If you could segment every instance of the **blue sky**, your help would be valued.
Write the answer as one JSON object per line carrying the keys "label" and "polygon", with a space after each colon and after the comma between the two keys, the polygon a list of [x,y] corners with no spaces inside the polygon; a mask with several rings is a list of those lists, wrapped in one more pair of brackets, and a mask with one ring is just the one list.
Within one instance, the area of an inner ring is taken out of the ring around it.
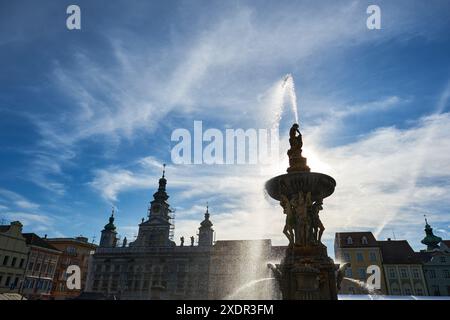
{"label": "blue sky", "polygon": [[[194,120],[202,120],[205,128],[265,128],[277,112],[272,97],[284,75],[290,72],[294,78],[305,143],[304,152],[313,170],[331,174],[337,181],[336,193],[325,201],[322,219],[326,227],[325,240],[330,248],[335,231],[370,230],[381,238],[407,239],[418,250],[423,233],[423,214],[427,214],[437,234],[450,239],[449,190],[450,156],[449,106],[450,84],[450,36],[449,3],[445,1],[375,1],[381,8],[381,30],[368,30],[366,8],[373,2],[332,1],[132,1],[0,1],[0,219],[23,221],[26,230],[51,236],[99,235],[113,205],[117,207],[117,223],[120,235],[132,238],[157,186],[162,163],[166,162],[170,204],[177,209],[176,237],[194,235],[203,216],[205,203],[209,201],[218,239],[272,238],[278,245],[286,242],[281,233],[283,218],[279,205],[265,197],[262,188],[266,179],[284,172],[287,160],[269,168],[249,165],[176,165],[171,163],[170,152],[175,143],[170,141],[171,132],[178,127],[192,130]],[[65,26],[66,8],[71,3],[81,7],[82,30],[68,31]],[[293,114],[285,107],[280,128],[284,131],[293,121]]]}

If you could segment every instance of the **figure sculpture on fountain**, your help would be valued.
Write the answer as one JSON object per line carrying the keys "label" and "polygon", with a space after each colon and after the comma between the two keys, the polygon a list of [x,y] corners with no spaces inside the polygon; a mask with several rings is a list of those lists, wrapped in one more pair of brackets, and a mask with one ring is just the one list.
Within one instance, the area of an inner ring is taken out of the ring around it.
{"label": "figure sculpture on fountain", "polygon": [[294,245],[300,246],[321,244],[321,238],[325,229],[319,217],[319,211],[323,209],[322,204],[322,200],[318,200],[313,203],[311,199],[311,192],[307,192],[306,194],[300,192],[294,195],[290,201],[285,194],[281,195],[280,205],[282,206],[284,215],[286,213],[286,222],[283,231],[289,241],[290,248]]}
{"label": "figure sculpture on fountain", "polygon": [[310,211],[309,211],[312,223],[313,237],[314,241],[318,244],[320,244],[322,235],[325,229],[325,228],[321,221],[319,215],[319,211],[323,210],[322,204],[323,204],[322,200],[319,200],[314,202],[310,208]]}
{"label": "figure sculpture on fountain", "polygon": [[283,232],[285,234],[289,241],[289,246],[293,246],[295,242],[295,234],[294,232],[296,220],[292,210],[292,207],[290,202],[286,195],[282,195],[281,198],[280,205],[281,205],[283,209],[283,213],[286,214],[286,220]]}
{"label": "figure sculpture on fountain", "polygon": [[301,171],[309,172],[310,170],[306,163],[308,161],[302,155],[302,150],[303,144],[302,135],[299,129],[299,125],[296,123],[294,123],[289,132],[289,138],[290,148],[287,152],[289,159],[289,167],[286,172]]}

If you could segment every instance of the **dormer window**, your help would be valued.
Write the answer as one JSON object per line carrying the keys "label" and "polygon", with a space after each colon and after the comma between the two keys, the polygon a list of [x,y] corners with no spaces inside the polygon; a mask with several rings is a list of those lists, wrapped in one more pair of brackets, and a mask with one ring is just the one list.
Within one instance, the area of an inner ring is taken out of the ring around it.
{"label": "dormer window", "polygon": [[347,237],[346,241],[347,245],[352,245],[353,244],[353,240],[352,237],[348,236],[350,237]]}
{"label": "dormer window", "polygon": [[365,236],[363,236],[361,240],[361,241],[363,245],[367,245],[368,243],[367,237]]}

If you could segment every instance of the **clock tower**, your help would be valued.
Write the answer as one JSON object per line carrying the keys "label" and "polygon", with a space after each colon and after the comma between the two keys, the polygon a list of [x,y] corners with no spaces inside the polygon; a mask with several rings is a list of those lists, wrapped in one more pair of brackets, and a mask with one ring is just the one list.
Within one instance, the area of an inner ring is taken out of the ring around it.
{"label": "clock tower", "polygon": [[169,203],[167,201],[169,197],[166,191],[166,187],[167,181],[165,177],[165,163],[162,176],[159,180],[159,185],[158,190],[153,194],[154,199],[150,202],[150,206],[148,212],[147,220],[144,220],[139,226],[139,232],[136,241],[131,245],[137,247],[137,246],[146,247],[144,246],[161,247],[174,246],[175,244],[170,238],[170,230],[172,226],[171,219],[171,211]]}

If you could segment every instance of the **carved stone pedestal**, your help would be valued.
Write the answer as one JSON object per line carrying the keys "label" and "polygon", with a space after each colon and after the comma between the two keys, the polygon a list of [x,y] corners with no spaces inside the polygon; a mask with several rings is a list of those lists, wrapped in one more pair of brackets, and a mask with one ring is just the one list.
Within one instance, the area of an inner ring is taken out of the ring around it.
{"label": "carved stone pedestal", "polygon": [[290,166],[287,170],[287,174],[279,175],[267,181],[265,187],[270,197],[279,201],[285,215],[285,225],[283,232],[289,240],[289,247],[286,252],[285,258],[276,267],[270,264],[268,266],[273,271],[281,289],[283,300],[337,300],[336,268],[332,259],[328,257],[327,248],[320,241],[325,228],[319,218],[319,213],[323,208],[323,199],[329,196],[334,192],[336,181],[330,176],[315,172],[311,172],[306,159],[302,155],[303,140],[297,123],[291,127],[289,134],[289,141],[291,148],[287,151]]}
{"label": "carved stone pedestal", "polygon": [[286,255],[282,262],[277,268],[281,272],[278,279],[280,288],[282,293],[283,300],[337,300],[336,279],[335,274],[336,268],[332,259],[327,256],[327,248],[322,244],[314,246],[294,247],[290,248],[286,251]]}

